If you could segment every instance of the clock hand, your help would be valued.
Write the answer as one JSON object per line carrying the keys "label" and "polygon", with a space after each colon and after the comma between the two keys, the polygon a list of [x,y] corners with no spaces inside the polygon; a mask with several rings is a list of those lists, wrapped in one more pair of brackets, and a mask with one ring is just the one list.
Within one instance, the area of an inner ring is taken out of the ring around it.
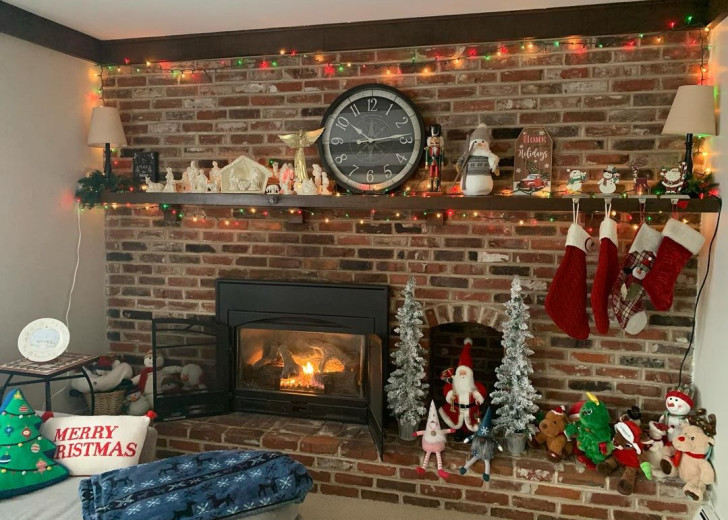
{"label": "clock hand", "polygon": [[365,142],[372,142],[372,139],[365,135],[362,130],[357,127],[353,125],[350,126],[360,135],[365,138],[362,140],[357,140],[357,144],[361,144]]}
{"label": "clock hand", "polygon": [[362,144],[366,142],[372,143],[373,142],[391,139],[399,138],[411,135],[411,133],[407,133],[405,134],[397,134],[385,137],[375,138],[369,138],[365,140],[357,140],[356,143],[358,144]]}

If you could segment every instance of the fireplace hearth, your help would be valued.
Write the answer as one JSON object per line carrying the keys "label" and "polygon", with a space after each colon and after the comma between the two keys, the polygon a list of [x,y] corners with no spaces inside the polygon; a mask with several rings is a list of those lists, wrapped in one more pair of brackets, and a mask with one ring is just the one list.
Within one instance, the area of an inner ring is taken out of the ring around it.
{"label": "fireplace hearth", "polygon": [[384,408],[383,382],[387,356],[386,338],[388,333],[388,290],[386,286],[325,284],[230,280],[218,280],[216,284],[216,320],[223,330],[218,339],[218,348],[229,352],[230,366],[231,410],[364,424],[368,425],[381,452]]}

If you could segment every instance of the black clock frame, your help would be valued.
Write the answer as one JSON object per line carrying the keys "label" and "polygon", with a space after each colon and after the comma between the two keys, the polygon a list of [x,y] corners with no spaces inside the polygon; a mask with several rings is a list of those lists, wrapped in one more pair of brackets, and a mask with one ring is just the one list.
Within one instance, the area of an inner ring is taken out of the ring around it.
{"label": "black clock frame", "polygon": [[326,159],[326,155],[324,146],[323,138],[319,139],[317,146],[319,156],[325,168],[332,172],[332,176],[338,185],[351,192],[375,194],[384,193],[394,190],[406,182],[420,167],[424,153],[426,137],[424,122],[419,110],[410,97],[395,88],[388,85],[377,83],[368,83],[353,87],[345,91],[336,98],[329,106],[323,116],[321,122],[320,127],[325,128],[327,121],[331,115],[345,99],[361,91],[373,89],[384,90],[389,92],[397,96],[410,106],[414,113],[416,118],[416,122],[420,129],[421,143],[416,159],[399,181],[388,186],[383,190],[361,190],[341,182],[333,167]]}

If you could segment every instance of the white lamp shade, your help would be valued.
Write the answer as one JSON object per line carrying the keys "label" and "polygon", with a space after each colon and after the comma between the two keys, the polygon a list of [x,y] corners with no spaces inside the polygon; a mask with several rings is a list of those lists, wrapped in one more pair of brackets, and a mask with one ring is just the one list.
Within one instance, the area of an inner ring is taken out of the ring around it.
{"label": "white lamp shade", "polygon": [[97,147],[104,147],[107,142],[113,147],[125,147],[127,144],[118,109],[114,107],[101,106],[93,108],[87,142],[88,146]]}
{"label": "white lamp shade", "polygon": [[662,134],[681,135],[691,134],[702,135],[716,135],[716,122],[714,92],[714,87],[709,85],[686,85],[679,87],[663,129]]}

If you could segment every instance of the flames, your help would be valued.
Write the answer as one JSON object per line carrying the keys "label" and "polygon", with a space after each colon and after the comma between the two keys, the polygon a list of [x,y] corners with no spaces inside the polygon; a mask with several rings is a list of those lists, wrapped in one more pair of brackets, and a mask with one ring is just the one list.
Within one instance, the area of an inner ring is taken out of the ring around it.
{"label": "flames", "polygon": [[280,389],[311,391],[324,391],[324,385],[322,377],[322,373],[340,372],[344,370],[344,366],[339,362],[334,360],[330,360],[325,364],[323,372],[319,372],[318,367],[321,359],[300,359],[294,355],[294,359],[300,368],[300,374],[289,378],[284,378],[280,379]]}

